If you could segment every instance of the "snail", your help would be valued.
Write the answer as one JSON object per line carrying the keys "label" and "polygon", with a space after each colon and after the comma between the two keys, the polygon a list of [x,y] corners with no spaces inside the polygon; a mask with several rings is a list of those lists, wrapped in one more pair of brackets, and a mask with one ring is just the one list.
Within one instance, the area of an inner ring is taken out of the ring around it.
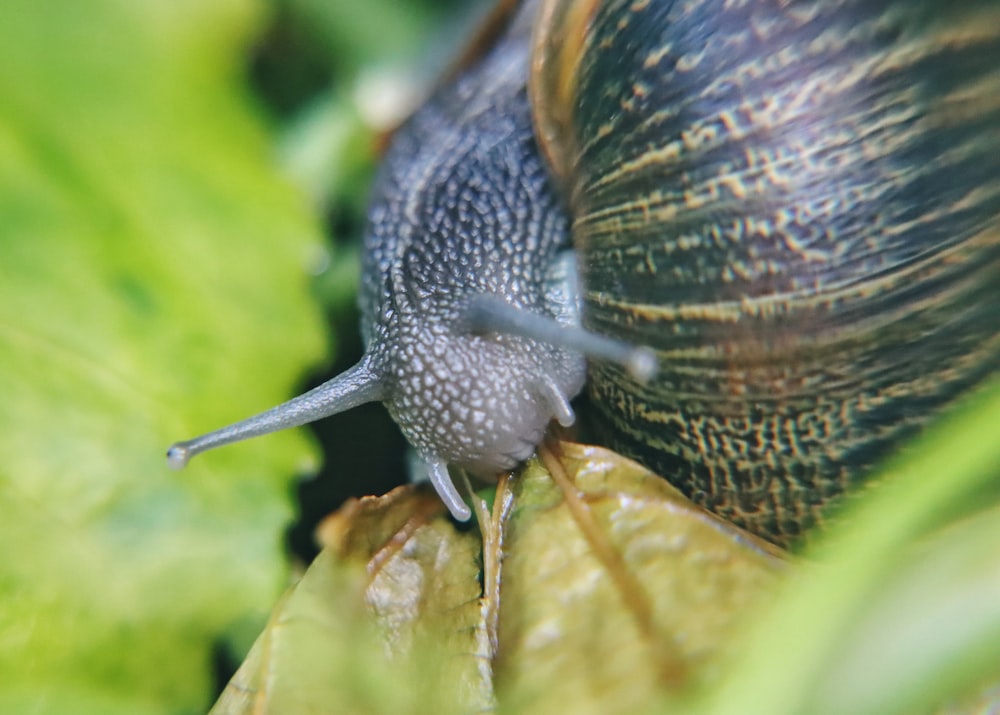
{"label": "snail", "polygon": [[587,384],[599,426],[610,445],[667,478],[702,506],[781,545],[796,538],[887,455],[949,403],[1000,368],[1000,6],[962,0],[943,6],[926,0],[544,0],[522,3],[492,45],[440,89],[395,133],[376,179],[369,211],[360,296],[365,354],[353,368],[300,397],[240,423],[170,447],[168,460],[177,467],[209,448],[317,419],[371,401],[382,401],[424,463],[434,487],[457,520],[471,514],[450,476],[449,465],[489,478],[530,457],[551,420],[572,424],[571,399]]}

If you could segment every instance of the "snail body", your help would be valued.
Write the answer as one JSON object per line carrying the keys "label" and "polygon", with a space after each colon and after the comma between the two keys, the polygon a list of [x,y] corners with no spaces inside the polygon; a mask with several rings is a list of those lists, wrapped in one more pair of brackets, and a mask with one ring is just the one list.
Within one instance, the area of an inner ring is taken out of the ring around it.
{"label": "snail body", "polygon": [[[780,544],[795,537],[888,450],[1000,365],[1000,320],[993,314],[1000,289],[1000,11],[987,3],[959,2],[942,11],[921,0],[781,2],[554,0],[522,6],[508,29],[482,59],[440,90],[396,133],[375,184],[365,245],[361,305],[366,354],[356,366],[317,389],[254,418],[170,448],[175,465],[206,448],[310,421],[368,401],[382,400],[426,465],[436,488],[457,519],[470,516],[447,471],[449,463],[486,477],[512,468],[532,453],[550,420],[573,422],[569,401],[586,382],[610,444],[671,480],[696,501]],[[655,348],[660,366],[654,379],[649,355],[634,344]]]}
{"label": "snail body", "polygon": [[[384,160],[372,199],[362,270],[364,284],[361,295],[363,335],[371,359],[392,385],[383,399],[388,410],[429,469],[432,480],[456,517],[468,518],[468,508],[453,487],[446,468],[451,463],[485,477],[512,469],[532,454],[553,416],[568,424],[574,418],[568,402],[584,385],[586,365],[580,353],[518,335],[490,330],[489,324],[470,327],[473,302],[495,297],[514,310],[529,311],[561,325],[579,325],[578,297],[559,290],[561,256],[568,243],[568,224],[535,144],[526,93],[527,61],[523,40],[502,42],[479,67],[439,93],[398,132]],[[532,247],[527,251],[517,244],[520,239]]]}
{"label": "snail body", "polygon": [[467,520],[472,513],[454,486],[447,466],[456,466],[486,479],[512,469],[533,454],[552,418],[567,426],[576,419],[569,402],[582,388],[586,374],[585,354],[621,361],[632,374],[645,377],[652,369],[649,352],[581,331],[576,259],[569,246],[568,220],[534,139],[527,89],[531,13],[525,12],[482,62],[437,93],[394,136],[378,176],[371,200],[362,269],[361,312],[365,354],[358,364],[320,387],[258,416],[174,446],[167,452],[170,463],[181,467],[194,454],[230,442],[309,422],[369,401],[382,400],[424,464],[431,482],[456,519]]}

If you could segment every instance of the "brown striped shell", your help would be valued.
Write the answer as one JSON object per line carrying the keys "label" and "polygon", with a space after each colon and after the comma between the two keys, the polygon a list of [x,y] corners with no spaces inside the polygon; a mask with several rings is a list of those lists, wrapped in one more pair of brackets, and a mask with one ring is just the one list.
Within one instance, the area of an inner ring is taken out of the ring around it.
{"label": "brown striped shell", "polygon": [[659,351],[662,373],[643,387],[612,364],[592,365],[588,385],[608,441],[680,486],[694,501],[778,543],[786,543],[822,517],[825,507],[955,398],[1000,368],[1000,3],[918,0],[553,0],[544,2],[536,31],[531,92],[539,140],[566,192],[585,291],[585,326]]}

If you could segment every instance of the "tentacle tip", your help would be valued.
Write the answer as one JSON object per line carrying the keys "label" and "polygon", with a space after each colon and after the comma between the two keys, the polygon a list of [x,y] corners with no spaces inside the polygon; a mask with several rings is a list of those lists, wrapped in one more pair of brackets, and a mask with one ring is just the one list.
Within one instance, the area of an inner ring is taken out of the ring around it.
{"label": "tentacle tip", "polygon": [[552,415],[561,426],[570,427],[575,423],[576,417],[568,399],[560,387],[551,376],[546,375],[535,383],[535,388],[547,403],[552,412]]}
{"label": "tentacle tip", "polygon": [[654,351],[649,348],[642,347],[632,350],[626,362],[625,366],[629,375],[641,383],[646,384],[655,377],[659,369],[659,361]]}
{"label": "tentacle tip", "polygon": [[176,443],[167,450],[166,455],[168,464],[171,468],[179,470],[185,467],[192,455],[188,447],[183,443]]}
{"label": "tentacle tip", "polygon": [[468,522],[471,518],[472,512],[469,506],[463,502],[460,504],[448,504],[449,511],[454,519],[460,522]]}
{"label": "tentacle tip", "polygon": [[575,413],[571,411],[567,414],[562,415],[557,415],[556,418],[557,422],[561,427],[568,428],[574,425],[576,420]]}
{"label": "tentacle tip", "polygon": [[458,521],[465,522],[471,518],[472,513],[470,508],[462,498],[449,474],[447,463],[441,459],[433,456],[429,458],[423,457],[431,483],[453,517]]}

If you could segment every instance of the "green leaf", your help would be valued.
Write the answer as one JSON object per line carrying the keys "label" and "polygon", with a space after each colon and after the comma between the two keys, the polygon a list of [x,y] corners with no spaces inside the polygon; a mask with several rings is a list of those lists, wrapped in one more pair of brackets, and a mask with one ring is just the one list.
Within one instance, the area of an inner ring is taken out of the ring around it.
{"label": "green leaf", "polygon": [[166,445],[271,405],[288,395],[301,371],[321,354],[323,333],[307,292],[306,268],[320,238],[299,196],[275,174],[268,135],[241,89],[245,47],[259,21],[257,5],[246,0],[129,3],[105,0],[84,3],[11,0],[0,4],[0,245],[0,611],[0,713],[188,713],[205,705],[211,689],[211,642],[226,625],[270,605],[282,579],[279,531],[289,516],[288,479],[313,461],[300,435],[287,433],[203,457],[181,474],[168,471],[163,456]]}

